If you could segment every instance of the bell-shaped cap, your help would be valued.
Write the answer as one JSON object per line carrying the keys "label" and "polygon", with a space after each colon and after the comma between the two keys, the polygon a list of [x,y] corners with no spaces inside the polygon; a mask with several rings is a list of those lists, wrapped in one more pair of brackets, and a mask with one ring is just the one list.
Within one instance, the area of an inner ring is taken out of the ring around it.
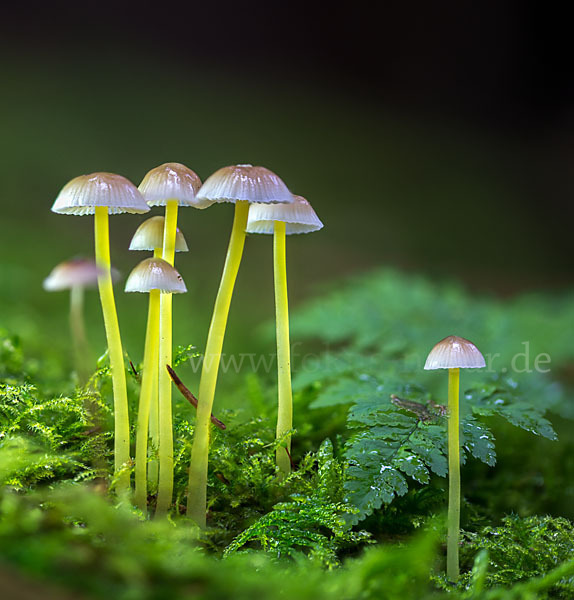
{"label": "bell-shaped cap", "polygon": [[270,234],[274,234],[274,223],[277,221],[286,222],[286,234],[299,234],[313,232],[322,228],[323,224],[317,216],[309,202],[304,198],[300,196],[294,196],[294,202],[290,204],[252,204],[249,209],[248,221],[247,223],[246,232],[251,233]]}
{"label": "bell-shaped cap", "polygon": [[460,368],[481,368],[486,366],[484,357],[474,344],[465,338],[450,335],[436,344],[428,355],[424,368],[426,370]]}
{"label": "bell-shaped cap", "polygon": [[130,213],[144,213],[149,211],[149,207],[135,185],[123,176],[111,173],[100,172],[80,176],[73,179],[62,188],[52,207],[52,211],[61,214],[84,215],[95,214],[95,207],[107,207],[109,214]]}
{"label": "bell-shaped cap", "polygon": [[198,200],[214,203],[245,201],[252,203],[293,203],[293,197],[286,185],[275,173],[263,167],[246,164],[225,167],[220,169],[207,178],[198,193]]}
{"label": "bell-shaped cap", "polygon": [[[57,291],[79,287],[93,287],[97,285],[98,275],[102,274],[102,272],[93,260],[82,258],[73,258],[57,265],[43,282],[43,288],[47,291]],[[120,276],[116,269],[112,269],[112,276],[115,280]]]}
{"label": "bell-shaped cap", "polygon": [[183,279],[177,270],[166,261],[158,258],[148,258],[139,263],[131,272],[126,282],[125,292],[140,292],[145,293],[155,290],[159,290],[164,293],[185,293],[187,290]]}
{"label": "bell-shaped cap", "polygon": [[[152,251],[163,246],[165,218],[162,216],[154,216],[144,221],[137,229],[130,243],[129,250],[142,251]],[[176,233],[175,252],[186,252],[189,250],[185,239],[178,227]]]}
{"label": "bell-shaped cap", "polygon": [[190,206],[201,209],[209,207],[213,202],[197,199],[197,193],[201,186],[201,180],[196,173],[181,163],[165,163],[149,171],[145,176],[138,188],[149,206],[165,206],[168,200],[177,200],[179,206]]}

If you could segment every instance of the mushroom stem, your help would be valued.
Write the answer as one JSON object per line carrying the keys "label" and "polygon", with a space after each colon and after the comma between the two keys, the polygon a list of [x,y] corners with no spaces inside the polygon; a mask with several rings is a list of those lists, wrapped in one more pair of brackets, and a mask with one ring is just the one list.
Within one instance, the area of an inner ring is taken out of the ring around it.
{"label": "mushroom stem", "polygon": [[116,475],[118,475],[117,488],[119,494],[124,494],[128,492],[130,487],[130,478],[129,471],[125,468],[130,459],[129,420],[127,392],[122,345],[113,290],[111,271],[109,239],[109,228],[108,207],[98,206],[95,209],[95,256],[97,265],[101,271],[98,277],[98,285],[103,314],[108,347],[113,389],[115,426],[114,435],[114,467]]}
{"label": "mushroom stem", "polygon": [[80,285],[75,285],[70,290],[70,326],[73,340],[74,360],[78,378],[80,385],[85,385],[89,379],[91,370],[90,365],[90,348],[87,339],[84,320],[84,287]]}
{"label": "mushroom stem", "polygon": [[199,389],[197,415],[190,463],[187,513],[201,528],[206,526],[206,503],[208,459],[211,415],[224,337],[234,286],[241,261],[245,239],[245,231],[250,204],[246,201],[238,201],[235,205],[235,215],[225,263],[208,335],[203,363]]}
{"label": "mushroom stem", "polygon": [[135,503],[145,514],[147,507],[148,426],[150,423],[150,417],[153,398],[157,401],[157,377],[159,330],[160,290],[151,290],[149,294],[149,305],[143,368],[139,405],[137,427],[135,467]]}
{"label": "mushroom stem", "polygon": [[[276,438],[279,439],[292,428],[292,420],[293,416],[290,353],[288,302],[286,265],[286,222],[274,221],[274,277],[276,312],[276,329],[278,380],[278,413],[276,431]],[[288,475],[291,471],[291,462],[289,457],[291,447],[290,438],[288,436],[285,447],[281,446],[276,449],[276,463],[282,476]]]}
{"label": "mushroom stem", "polygon": [[[159,470],[158,493],[156,509],[156,517],[166,514],[171,503],[173,491],[173,442],[172,419],[172,382],[166,369],[166,365],[172,365],[172,293],[162,293],[160,299],[158,386],[158,404],[159,446],[158,450]],[[164,237],[162,258],[173,266],[175,254],[175,244],[177,228],[178,200],[168,200],[166,204]]]}
{"label": "mushroom stem", "polygon": [[[158,314],[154,332],[155,336],[156,352],[153,367],[150,367],[152,376],[151,389],[149,419],[149,437],[153,447],[157,451],[159,447],[158,399],[158,368],[155,366],[158,365],[159,357],[159,299],[158,301]],[[159,467],[157,458],[154,457],[148,461],[148,484],[156,488],[158,483]],[[162,258],[162,247],[154,248],[154,258]],[[147,334],[145,347],[148,348]]]}
{"label": "mushroom stem", "polygon": [[461,491],[460,472],[459,412],[459,368],[449,368],[448,395],[448,406],[449,410],[448,425],[448,447],[449,481],[448,523],[447,536],[447,577],[452,581],[457,580],[459,575],[459,552],[460,502]]}

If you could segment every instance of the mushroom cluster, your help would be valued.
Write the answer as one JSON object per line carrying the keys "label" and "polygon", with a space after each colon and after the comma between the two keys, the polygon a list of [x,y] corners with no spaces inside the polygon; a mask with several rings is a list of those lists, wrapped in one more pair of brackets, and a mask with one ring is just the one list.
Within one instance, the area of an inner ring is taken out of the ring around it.
{"label": "mushroom cluster", "polygon": [[219,203],[235,204],[235,213],[225,262],[206,341],[197,402],[197,413],[192,446],[187,507],[188,514],[201,528],[206,525],[208,459],[211,427],[214,421],[212,410],[229,311],[247,233],[273,234],[274,275],[277,328],[278,394],[277,438],[282,443],[276,455],[278,477],[284,477],[290,473],[290,434],[293,424],[286,260],[286,235],[316,231],[323,226],[308,202],[301,197],[293,195],[280,177],[265,167],[240,164],[219,169],[202,184],[195,172],[180,163],[166,163],[147,172],[138,188],[119,174],[99,173],[77,177],[64,186],[51,209],[59,214],[95,215],[95,262],[87,261],[82,265],[70,261],[56,268],[45,282],[45,289],[71,289],[71,321],[79,381],[85,384],[90,372],[89,348],[84,329],[82,301],[84,287],[97,282],[106,331],[114,400],[114,462],[116,490],[121,497],[129,496],[131,485],[130,433],[124,355],[114,297],[110,257],[108,215],[122,213],[145,213],[154,207],[166,207],[164,216],[155,216],[139,224],[128,249],[153,252],[153,257],[145,259],[134,268],[126,281],[125,292],[149,293],[148,312],[140,393],[136,422],[134,503],[146,514],[148,507],[149,491],[156,492],[155,516],[165,515],[171,506],[173,493],[172,360],[172,294],[187,292],[183,280],[174,266],[175,253],[188,251],[187,243],[178,228],[178,207],[206,208]]}
{"label": "mushroom cluster", "polygon": [[[208,463],[211,426],[225,427],[212,413],[229,311],[247,234],[273,235],[273,260],[276,315],[277,385],[276,465],[278,478],[288,477],[291,470],[291,436],[293,421],[286,253],[286,236],[318,231],[324,226],[306,198],[293,195],[280,177],[265,167],[242,164],[220,168],[203,183],[195,172],[180,163],[165,163],[147,172],[138,188],[119,174],[99,173],[77,177],[64,186],[51,208],[56,213],[76,215],[95,215],[95,259],[72,259],[59,264],[44,282],[46,291],[70,289],[70,321],[78,382],[85,385],[93,369],[83,316],[83,294],[86,287],[98,285],[106,335],[113,388],[114,414],[114,466],[116,491],[119,497],[131,499],[130,423],[124,358],[113,288],[117,274],[110,264],[109,215],[121,213],[145,213],[154,207],[164,207],[165,213],[148,219],[137,228],[129,246],[129,250],[154,252],[133,269],[126,282],[125,291],[149,294],[142,377],[136,423],[134,503],[147,515],[150,492],[156,493],[155,516],[165,516],[172,505],[173,473],[172,378],[197,410],[191,453],[187,507],[187,513],[201,528],[206,525]],[[174,266],[176,252],[188,252],[186,240],[178,227],[179,207],[206,208],[219,203],[234,203],[234,218],[225,261],[206,341],[197,400],[172,370],[172,296],[187,291],[184,281]],[[459,369],[485,367],[485,359],[473,343],[461,337],[448,336],[435,345],[428,356],[424,369],[448,369],[448,457],[449,489],[447,547],[447,577],[455,581],[459,573],[458,555],[461,487],[460,476]]]}

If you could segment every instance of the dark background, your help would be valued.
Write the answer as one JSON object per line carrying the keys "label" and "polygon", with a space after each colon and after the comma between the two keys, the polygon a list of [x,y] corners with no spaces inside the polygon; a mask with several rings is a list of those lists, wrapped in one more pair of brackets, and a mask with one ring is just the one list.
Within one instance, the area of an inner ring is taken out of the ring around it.
{"label": "dark background", "polygon": [[[181,161],[204,178],[222,165],[247,162],[265,165],[279,173],[294,192],[308,197],[327,226],[319,233],[294,239],[289,245],[291,297],[294,306],[335,278],[381,266],[392,266],[441,278],[457,278],[476,291],[505,295],[544,288],[559,289],[571,286],[573,261],[574,115],[570,21],[555,6],[523,3],[453,2],[436,3],[333,4],[277,3],[95,3],[8,4],[2,8],[0,75],[0,173],[4,211],[1,228],[4,319],[39,335],[27,316],[10,310],[26,290],[38,290],[31,304],[59,327],[62,298],[48,297],[39,286],[53,265],[69,256],[92,253],[92,220],[52,215],[49,209],[62,184],[76,175],[99,170],[117,171],[138,183],[147,170],[165,161]],[[181,304],[195,316],[180,330],[181,343],[191,338],[201,347],[221,270],[232,212],[224,206],[201,212],[181,211],[181,224],[192,252],[178,263],[191,292]],[[229,326],[244,334],[273,313],[269,240],[253,235],[247,246]],[[126,275],[138,259],[125,250],[140,218],[123,216],[112,219],[112,259]],[[145,303],[119,295],[125,335],[140,338]],[[94,298],[94,334],[102,337]]]}
{"label": "dark background", "polygon": [[265,81],[272,79],[318,84],[336,91],[433,116],[459,117],[482,126],[526,132],[565,124],[571,119],[573,86],[571,74],[572,43],[567,13],[551,3],[544,6],[534,3],[447,1],[432,5],[421,2],[356,3],[345,5],[297,2],[254,2],[244,3],[218,2],[121,3],[87,1],[82,3],[7,3],[2,10],[1,30],[3,45],[9,59],[17,59],[19,55],[33,54],[48,67],[51,61],[66,58],[80,64],[87,59],[104,62],[117,55],[127,53],[135,65],[153,57],[175,62],[183,75],[193,73],[198,66],[225,71]]}

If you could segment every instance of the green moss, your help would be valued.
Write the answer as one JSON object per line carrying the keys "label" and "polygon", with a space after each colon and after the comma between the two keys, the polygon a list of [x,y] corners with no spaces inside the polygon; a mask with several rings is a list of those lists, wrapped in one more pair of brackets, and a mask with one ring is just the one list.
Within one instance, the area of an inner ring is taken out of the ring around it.
{"label": "green moss", "polygon": [[[0,339],[0,561],[44,579],[94,596],[123,599],[295,597],[312,600],[390,598],[572,598],[572,523],[564,518],[573,497],[569,459],[574,447],[570,422],[568,366],[573,355],[563,323],[573,311],[571,298],[531,298],[502,303],[486,299],[471,299],[456,287],[435,287],[422,280],[386,273],[365,278],[327,296],[294,318],[294,334],[337,345],[319,353],[315,360],[296,364],[295,425],[292,452],[295,469],[284,481],[277,478],[275,463],[275,376],[237,376],[228,409],[216,412],[227,428],[213,430],[208,485],[208,531],[199,534],[183,515],[194,421],[191,404],[174,394],[175,503],[168,522],[148,521],[131,506],[113,506],[111,383],[105,355],[87,388],[75,388],[73,379],[56,378],[66,359],[52,354],[54,363],[29,357],[18,336],[3,330]],[[437,339],[453,329],[474,339],[482,350],[502,351],[500,370],[464,374],[462,403],[463,509],[462,578],[455,588],[442,578],[446,473],[444,402],[446,384],[420,370],[421,358]],[[537,352],[549,352],[553,358],[551,373],[502,373],[502,367],[511,363],[516,340],[528,338]],[[186,364],[199,355],[191,344],[175,351],[183,378],[187,379]],[[135,415],[139,383],[138,376],[128,368],[131,411]],[[531,326],[543,310],[545,333]],[[562,415],[557,422],[561,440],[556,442],[553,411]],[[514,508],[526,516],[499,519]],[[533,511],[553,513],[553,518],[532,516]],[[393,393],[404,401],[390,401]]]}

